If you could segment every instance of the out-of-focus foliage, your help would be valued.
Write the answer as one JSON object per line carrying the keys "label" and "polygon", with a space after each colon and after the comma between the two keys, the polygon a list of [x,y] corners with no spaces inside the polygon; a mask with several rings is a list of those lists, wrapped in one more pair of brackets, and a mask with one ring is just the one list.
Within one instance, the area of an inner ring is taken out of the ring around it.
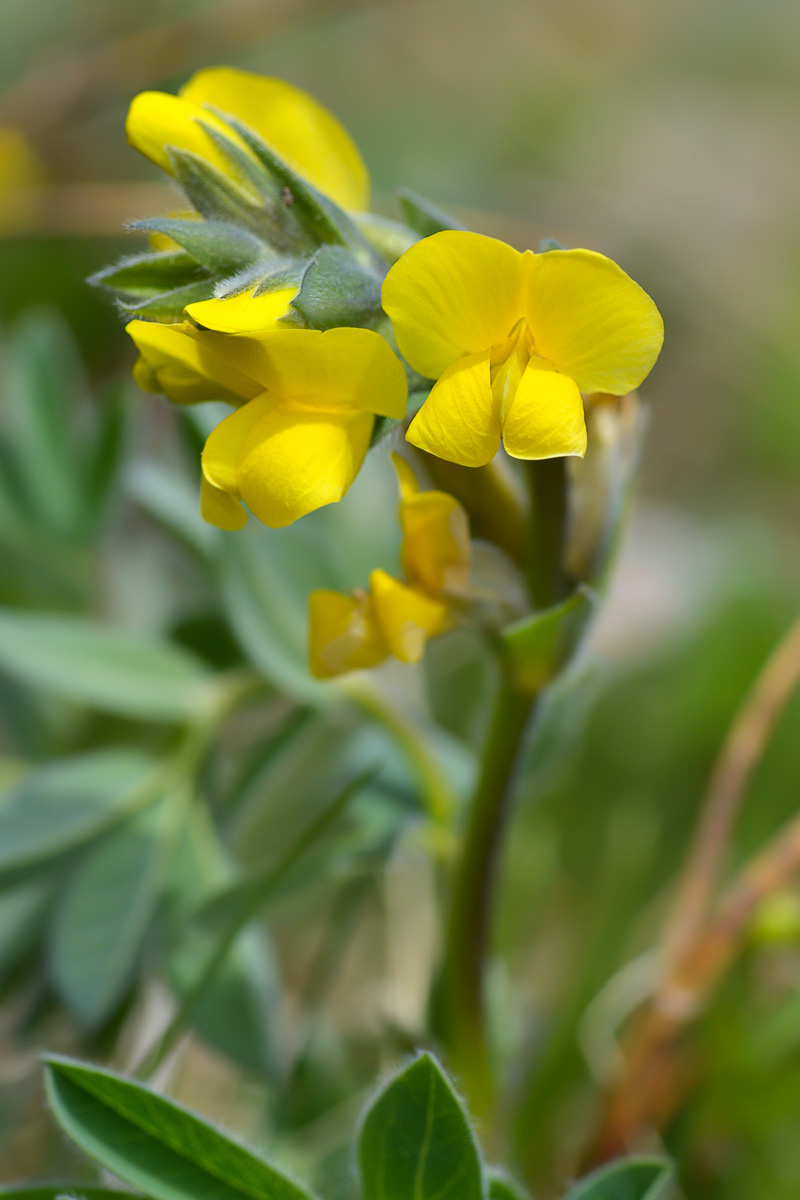
{"label": "out-of-focus foliage", "polygon": [[[0,828],[0,1178],[87,1177],[44,1116],[36,1054],[43,1045],[128,1066],[139,1060],[213,954],[231,895],[280,866],[311,825],[365,769],[382,768],[282,877],[229,956],[223,977],[185,1014],[196,1034],[171,1066],[170,1091],[249,1136],[329,1196],[352,1196],[351,1133],[377,1071],[419,1038],[436,947],[437,879],[429,851],[447,855],[451,830],[426,825],[432,797],[458,808],[482,731],[482,698],[493,668],[466,632],[435,642],[422,668],[391,672],[380,682],[392,719],[314,683],[305,668],[305,600],[312,587],[353,588],[377,566],[398,569],[394,487],[386,462],[371,460],[346,501],[285,531],[248,530],[229,539],[202,524],[196,511],[198,426],[127,383],[131,355],[113,310],[83,279],[132,245],[116,231],[141,211],[170,210],[170,192],[142,203],[156,173],[126,148],[121,133],[126,102],[143,87],[172,87],[196,67],[219,58],[291,79],[334,107],[363,149],[380,192],[403,180],[479,228],[525,247],[545,235],[612,254],[660,301],[670,337],[647,391],[651,412],[638,513],[610,604],[579,669],[560,689],[521,781],[503,878],[494,985],[496,1039],[508,1065],[498,1154],[541,1196],[559,1195],[585,1139],[624,1018],[642,994],[652,947],[718,745],[749,682],[799,606],[800,572],[795,511],[800,418],[798,315],[797,5],[583,0],[578,4],[434,0],[427,4],[300,5],[302,22],[278,5],[99,6],[36,0],[6,7],[0,53],[1,118],[27,135],[49,181],[37,225],[0,239],[0,371]],[[800,1027],[796,928],[771,916],[754,927],[748,950],[694,1035],[700,1074],[692,1100],[665,1135],[689,1200],[791,1200],[800,1186],[796,1121]],[[799,705],[792,704],[759,771],[735,839],[739,862],[797,808]],[[98,941],[74,940],[89,911]],[[157,42],[165,21],[178,33]]]}

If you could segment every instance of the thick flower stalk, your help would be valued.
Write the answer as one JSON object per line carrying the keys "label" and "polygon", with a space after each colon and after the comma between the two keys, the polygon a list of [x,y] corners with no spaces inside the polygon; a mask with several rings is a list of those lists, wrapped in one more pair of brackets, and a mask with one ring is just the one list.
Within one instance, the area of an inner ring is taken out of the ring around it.
{"label": "thick flower stalk", "polygon": [[392,656],[406,663],[420,661],[429,638],[446,630],[456,621],[459,608],[468,597],[471,556],[468,520],[463,508],[452,496],[437,490],[421,491],[410,465],[398,455],[392,456],[400,485],[399,517],[403,533],[401,560],[406,579],[401,582],[379,568],[370,574],[369,589],[349,595],[327,590],[313,592],[309,602],[311,671],[319,678],[328,678],[353,670],[372,667]]}
{"label": "thick flower stalk", "polygon": [[442,231],[413,246],[388,273],[383,288],[383,306],[392,321],[399,348],[414,369],[437,382],[408,430],[408,441],[434,455],[472,468],[487,464],[503,442],[506,452],[514,458],[536,459],[585,454],[586,428],[581,393],[602,392],[621,396],[637,388],[654,364],[663,342],[663,323],[653,300],[608,257],[586,250],[518,251],[496,239],[464,231]]}

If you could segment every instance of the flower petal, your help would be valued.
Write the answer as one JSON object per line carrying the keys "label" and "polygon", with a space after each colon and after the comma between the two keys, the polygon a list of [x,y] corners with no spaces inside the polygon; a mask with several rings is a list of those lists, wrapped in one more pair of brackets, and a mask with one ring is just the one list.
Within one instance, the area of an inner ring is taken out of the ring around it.
{"label": "flower petal", "polygon": [[277,322],[290,311],[290,304],[299,290],[296,286],[254,296],[250,293],[219,299],[211,299],[188,305],[184,311],[196,324],[213,331],[237,334],[265,331],[278,328]]}
{"label": "flower petal", "polygon": [[408,249],[389,271],[382,289],[383,308],[391,318],[400,351],[413,368],[429,378],[438,378],[455,360],[478,353],[507,338],[523,312],[525,269],[523,256],[507,244],[492,238],[465,231],[443,231],[422,240]]}
{"label": "flower petal", "polygon": [[371,668],[389,656],[389,649],[377,624],[370,598],[364,595],[350,596],[332,591],[320,590],[312,593],[309,599],[309,645],[311,670],[315,677],[325,679],[353,670]]}
{"label": "flower petal", "polygon": [[503,441],[506,452],[513,457],[524,459],[537,459],[585,454],[587,438],[582,398],[574,380],[557,372],[548,364],[539,359],[531,359],[524,373],[503,423]]}
{"label": "flower petal", "polygon": [[135,368],[135,378],[146,391],[161,391],[176,403],[186,404],[214,400],[221,400],[238,405],[264,391],[263,386],[234,367],[224,351],[218,335],[204,335],[188,322],[171,325],[133,319],[125,328],[140,352],[141,358]]}
{"label": "flower petal", "polygon": [[446,370],[436,384],[409,426],[406,436],[410,443],[448,461],[471,467],[481,466],[491,461],[500,446],[500,425],[495,413],[490,378],[490,356],[488,351],[462,358]]}
{"label": "flower petal", "polygon": [[235,496],[239,496],[239,461],[244,440],[253,428],[275,405],[274,399],[265,393],[246,404],[220,422],[207,438],[202,455],[202,467],[205,478],[214,486]]}
{"label": "flower petal", "polygon": [[617,395],[625,394],[638,387],[655,363],[663,341],[663,321],[652,299],[620,267],[607,257],[587,250],[578,249],[529,255],[530,277],[527,313],[537,353],[554,364],[558,370],[573,378],[582,392],[602,391]]}
{"label": "flower petal", "polygon": [[445,605],[430,598],[416,588],[405,585],[378,568],[370,574],[370,591],[378,625],[393,655],[401,661],[407,663],[419,661],[422,657],[429,637],[442,631],[447,625],[447,609]]}
{"label": "flower petal", "polygon": [[182,97],[161,92],[149,91],[136,96],[130,106],[125,127],[128,143],[167,173],[172,174],[174,168],[165,147],[170,146],[195,153],[241,183],[240,176],[229,160],[201,125],[201,121],[226,136],[249,154],[251,153],[242,139],[216,115],[200,105]]}
{"label": "flower petal", "polygon": [[468,583],[471,548],[467,513],[453,496],[438,490],[420,491],[414,474],[408,463],[395,453],[392,457],[401,489],[400,521],[404,536],[401,552],[401,562],[410,582],[433,596],[446,591],[451,593],[463,591]]}
{"label": "flower petal", "polygon": [[339,327],[325,332],[310,330],[281,330],[258,336],[236,338],[231,348],[231,357],[239,369],[259,379],[264,387],[287,399],[307,408],[334,413],[344,410],[367,412],[399,419],[405,415],[407,395],[406,376],[401,363],[388,344],[378,333],[364,329]]}
{"label": "flower petal", "polygon": [[247,519],[247,514],[239,501],[228,492],[215,487],[203,474],[201,480],[201,499],[200,504],[202,517],[208,523],[228,531],[237,531],[245,526]]}
{"label": "flower petal", "polygon": [[210,105],[237,118],[257,134],[300,175],[342,207],[354,210],[366,210],[369,206],[369,177],[360,153],[347,131],[331,113],[303,90],[283,81],[225,67],[213,67],[197,72],[180,91],[181,98],[196,105]]}
{"label": "flower petal", "polygon": [[283,527],[309,512],[341,499],[357,475],[368,449],[374,418],[368,413],[331,414],[298,410],[287,403],[273,409],[248,431],[242,442],[238,463],[238,482],[241,496],[253,513],[269,527]]}

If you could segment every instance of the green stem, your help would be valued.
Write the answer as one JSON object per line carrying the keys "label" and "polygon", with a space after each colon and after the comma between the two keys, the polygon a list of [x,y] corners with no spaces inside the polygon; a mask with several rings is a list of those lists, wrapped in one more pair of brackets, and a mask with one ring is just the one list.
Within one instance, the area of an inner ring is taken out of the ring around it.
{"label": "green stem", "polygon": [[454,875],[441,985],[441,1025],[454,1067],[460,1076],[473,1110],[478,1116],[490,1111],[493,1087],[485,1015],[485,965],[489,948],[493,893],[502,836],[509,812],[514,775],[523,739],[536,702],[534,697],[520,693],[504,679],[499,688],[476,789],[472,800],[462,850]]}
{"label": "green stem", "polygon": [[556,604],[567,595],[567,583],[563,562],[563,554],[567,528],[567,475],[565,458],[553,458],[532,461],[526,464],[531,501],[529,554],[527,564],[528,586],[534,609],[546,609]]}

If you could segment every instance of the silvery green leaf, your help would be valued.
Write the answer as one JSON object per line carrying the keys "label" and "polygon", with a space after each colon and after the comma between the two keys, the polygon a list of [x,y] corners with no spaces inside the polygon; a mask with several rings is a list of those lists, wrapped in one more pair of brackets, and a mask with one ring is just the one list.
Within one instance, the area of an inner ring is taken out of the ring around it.
{"label": "silvery green leaf", "polygon": [[209,279],[209,274],[195,257],[180,250],[128,256],[94,274],[88,281],[92,285],[106,288],[132,300],[146,300]]}
{"label": "silvery green leaf", "polygon": [[130,228],[137,231],[157,232],[168,236],[185,250],[190,259],[217,273],[227,273],[240,270],[268,257],[271,252],[263,240],[229,222],[210,220],[203,221],[173,218],[153,218],[134,222]]}
{"label": "silvery green leaf", "polygon": [[361,1129],[358,1154],[365,1200],[483,1200],[482,1166],[477,1143],[466,1113],[451,1084],[434,1058],[428,1054],[421,1054],[382,1089],[369,1107]]}
{"label": "silvery green leaf", "polygon": [[529,1193],[512,1175],[503,1168],[489,1167],[487,1171],[487,1200],[530,1200]]}
{"label": "silvery green leaf", "polygon": [[674,1181],[674,1172],[671,1164],[663,1158],[637,1157],[613,1162],[600,1168],[574,1185],[563,1200],[662,1200],[672,1192]]}
{"label": "silvery green leaf", "polygon": [[199,282],[192,283],[141,301],[133,302],[118,300],[117,305],[123,315],[128,319],[135,318],[163,322],[177,321],[182,318],[186,306],[210,298],[212,291],[211,280],[205,279]]}
{"label": "silvery green leaf", "polygon": [[235,225],[259,237],[269,237],[271,222],[268,214],[262,205],[254,202],[227,176],[206,160],[191,152],[168,146],[166,150],[172,163],[176,180],[198,213],[207,220]]}
{"label": "silvery green leaf", "polygon": [[128,1185],[140,1190],[154,1200],[311,1200],[310,1194],[279,1170],[184,1107],[137,1083],[105,1070],[55,1055],[45,1058],[47,1096],[54,1115],[64,1130],[90,1157]]}

